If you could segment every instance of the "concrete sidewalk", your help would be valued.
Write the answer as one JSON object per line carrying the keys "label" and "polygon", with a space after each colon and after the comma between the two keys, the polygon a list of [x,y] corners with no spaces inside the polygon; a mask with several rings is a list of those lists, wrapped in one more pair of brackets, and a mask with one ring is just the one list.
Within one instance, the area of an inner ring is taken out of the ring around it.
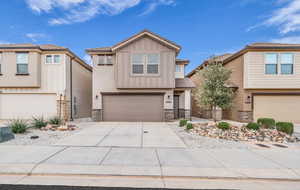
{"label": "concrete sidewalk", "polygon": [[232,179],[262,179],[300,180],[300,149],[255,149],[251,150],[243,149],[194,149],[172,148],[124,148],[102,147],[77,147],[55,146],[3,146],[0,146],[0,174],[15,174],[28,176],[31,175],[44,175],[101,176],[137,176],[160,177],[186,177]]}

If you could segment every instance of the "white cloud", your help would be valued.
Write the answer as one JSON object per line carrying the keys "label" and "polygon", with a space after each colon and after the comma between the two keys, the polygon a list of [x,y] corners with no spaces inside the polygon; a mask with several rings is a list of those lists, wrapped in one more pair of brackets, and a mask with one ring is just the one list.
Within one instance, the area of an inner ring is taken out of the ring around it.
{"label": "white cloud", "polygon": [[291,37],[287,37],[272,39],[271,42],[276,43],[280,43],[295,44],[300,44],[300,36],[289,36]]}
{"label": "white cloud", "polygon": [[71,7],[80,3],[82,3],[87,0],[26,0],[27,3],[31,9],[39,13],[44,12],[48,12],[52,9],[56,7],[61,7],[65,9],[67,9]]}
{"label": "white cloud", "polygon": [[300,1],[298,0],[278,0],[278,3],[282,3],[284,5],[278,9],[274,11],[270,18],[269,18],[263,23],[270,26],[278,26],[279,28],[280,33],[285,34],[290,32],[299,31],[300,31]]}
{"label": "white cloud", "polygon": [[58,9],[62,9],[64,11],[61,11],[63,15],[59,17],[50,19],[49,22],[50,25],[57,25],[77,23],[84,22],[89,20],[101,14],[104,15],[116,15],[121,13],[127,9],[134,7],[144,2],[146,5],[146,10],[141,14],[143,15],[147,14],[155,10],[158,6],[162,5],[166,5],[170,6],[175,4],[175,0],[26,0],[27,4],[33,11],[41,14],[45,12],[50,14],[54,10]]}
{"label": "white cloud", "polygon": [[158,6],[163,5],[172,6],[170,5],[175,5],[175,0],[158,0],[156,1],[151,1],[145,11],[141,14],[140,14],[141,16],[144,15],[148,14],[154,11]]}
{"label": "white cloud", "polygon": [[47,37],[47,35],[43,33],[29,33],[25,34],[26,37],[30,39],[34,42],[38,41],[39,39]]}
{"label": "white cloud", "polygon": [[84,60],[87,64],[92,65],[92,60],[90,55],[85,55],[83,59],[84,59]]}
{"label": "white cloud", "polygon": [[278,8],[269,15],[263,17],[267,18],[261,22],[246,29],[247,32],[251,31],[257,28],[262,27],[269,26],[267,27],[273,26],[277,27],[280,33],[282,34],[286,34],[291,32],[300,31],[300,0],[275,0],[274,4],[273,5],[280,6],[280,8]]}

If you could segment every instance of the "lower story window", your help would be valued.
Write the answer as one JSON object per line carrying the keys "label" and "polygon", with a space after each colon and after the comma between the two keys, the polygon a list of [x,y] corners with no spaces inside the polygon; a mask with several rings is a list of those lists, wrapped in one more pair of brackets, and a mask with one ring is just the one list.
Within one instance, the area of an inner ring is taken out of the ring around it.
{"label": "lower story window", "polygon": [[20,74],[27,74],[28,72],[28,64],[17,64],[17,73]]}

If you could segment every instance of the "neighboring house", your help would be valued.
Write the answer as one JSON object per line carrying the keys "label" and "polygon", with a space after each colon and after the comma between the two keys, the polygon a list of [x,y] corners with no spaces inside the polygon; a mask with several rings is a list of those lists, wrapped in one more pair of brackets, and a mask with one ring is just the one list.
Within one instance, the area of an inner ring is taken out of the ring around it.
{"label": "neighboring house", "polygon": [[191,105],[190,98],[191,90],[194,86],[190,79],[184,77],[184,72],[185,66],[190,61],[177,59],[176,58],[182,48],[178,45],[147,30],[145,30],[111,47],[87,49],[86,52],[91,55],[93,62],[93,119],[96,121],[168,121],[178,117],[190,118],[190,109]]}
{"label": "neighboring house", "polygon": [[[278,121],[290,121],[296,123],[300,123],[300,44],[257,43],[249,44],[243,49],[232,55],[221,60],[221,62],[224,66],[232,71],[229,87],[233,88],[235,92],[235,95],[233,103],[230,109],[223,111],[223,118],[246,122],[254,120],[255,122],[258,118],[265,117],[270,117],[275,119]],[[199,86],[201,83],[194,70],[186,76],[190,78]],[[202,117],[204,112],[198,106],[198,110],[194,109],[193,115]],[[202,65],[196,69],[203,69]]]}
{"label": "neighboring house", "polygon": [[29,119],[42,116],[46,119],[55,116],[59,116],[67,120],[75,118],[83,118],[91,116],[92,98],[92,67],[88,65],[68,49],[60,46],[52,45],[15,44],[14,44],[2,44],[0,47],[0,119]]}

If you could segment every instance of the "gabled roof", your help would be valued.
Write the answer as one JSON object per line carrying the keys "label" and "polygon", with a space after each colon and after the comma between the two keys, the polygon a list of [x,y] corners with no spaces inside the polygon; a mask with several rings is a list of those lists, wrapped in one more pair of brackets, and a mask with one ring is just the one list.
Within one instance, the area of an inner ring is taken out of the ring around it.
{"label": "gabled roof", "polygon": [[148,30],[144,30],[123,41],[111,47],[105,47],[95,48],[91,48],[86,50],[87,53],[97,52],[102,53],[100,52],[106,53],[113,52],[120,48],[121,48],[136,40],[141,38],[142,37],[147,36],[173,49],[174,49],[178,54],[182,47],[177,44],[152,32]]}
{"label": "gabled roof", "polygon": [[185,76],[189,77],[196,73],[197,70],[202,69],[205,65],[211,61],[219,62],[223,62],[226,59],[232,55],[233,54],[228,53],[224,54],[212,57],[208,59],[207,59],[201,64]]}

